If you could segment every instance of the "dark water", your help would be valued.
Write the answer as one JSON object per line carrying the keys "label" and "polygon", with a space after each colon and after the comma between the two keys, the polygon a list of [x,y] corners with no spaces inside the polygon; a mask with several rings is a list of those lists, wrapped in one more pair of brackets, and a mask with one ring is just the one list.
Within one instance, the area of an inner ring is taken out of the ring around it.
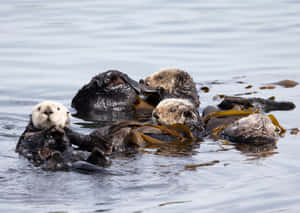
{"label": "dark water", "polygon": [[[156,155],[150,148],[148,153],[142,153],[132,157],[115,158],[112,165],[102,173],[90,175],[71,172],[46,172],[31,166],[14,152],[15,145],[28,121],[28,115],[35,104],[47,98],[61,102],[70,108],[70,102],[76,91],[94,75],[112,68],[121,70],[137,80],[166,67],[178,67],[187,70],[199,84],[199,88],[203,85],[210,87],[210,92],[206,94],[199,90],[202,104],[200,110],[207,104],[218,104],[211,98],[216,94],[233,94],[257,91],[253,96],[264,97],[275,96],[277,100],[289,100],[300,106],[299,87],[291,88],[277,87],[273,90],[260,90],[259,87],[267,83],[288,79],[300,82],[300,2],[295,0],[279,1],[258,0],[250,1],[220,0],[206,1],[162,1],[132,0],[128,1],[62,0],[41,1],[35,0],[2,0],[0,8],[0,102],[0,212],[7,212],[185,212],[262,212],[266,213],[289,212],[298,212],[300,205],[300,151],[299,135],[292,135],[288,132],[278,141],[277,146],[268,153],[254,154],[230,145],[222,145],[222,141],[206,140],[193,150],[175,155]],[[281,124],[288,129],[299,127],[299,108],[288,112],[273,112]],[[82,120],[72,117],[72,128],[87,133],[92,130],[81,127]],[[219,161],[213,165],[187,169],[186,165],[207,163],[215,160]],[[252,85],[252,89],[244,89],[248,85]],[[222,84],[211,84],[212,80]]]}

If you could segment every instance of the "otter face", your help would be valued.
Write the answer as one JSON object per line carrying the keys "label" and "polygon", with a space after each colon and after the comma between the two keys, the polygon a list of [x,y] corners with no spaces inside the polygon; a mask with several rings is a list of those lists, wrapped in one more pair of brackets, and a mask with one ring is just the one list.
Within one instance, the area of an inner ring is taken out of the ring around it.
{"label": "otter face", "polygon": [[200,117],[196,108],[190,101],[184,99],[170,98],[169,99],[165,99],[159,103],[153,111],[152,116],[153,121],[156,123],[164,125],[170,125],[178,123],[190,125],[193,124],[200,122]]}
{"label": "otter face", "polygon": [[172,93],[175,88],[177,77],[180,73],[184,72],[184,71],[177,69],[166,69],[155,73],[147,77],[146,76],[145,83],[146,85],[156,89],[162,88],[166,90],[171,93]]}
{"label": "otter face", "polygon": [[32,117],[33,126],[39,129],[44,129],[48,128],[53,127],[53,126],[62,128],[67,127],[69,126],[70,120],[69,112],[66,107],[59,103],[52,101],[45,101],[36,105],[33,109],[31,117]]}

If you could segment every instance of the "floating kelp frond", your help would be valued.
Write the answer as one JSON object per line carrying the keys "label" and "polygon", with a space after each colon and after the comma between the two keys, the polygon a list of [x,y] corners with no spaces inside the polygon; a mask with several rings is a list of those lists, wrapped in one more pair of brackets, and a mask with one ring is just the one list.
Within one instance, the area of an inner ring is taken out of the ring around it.
{"label": "floating kelp frond", "polygon": [[282,134],[286,132],[286,129],[281,126],[276,118],[273,114],[269,114],[268,116],[272,122],[273,124],[274,125],[278,128],[280,129],[280,133],[278,134]]}
{"label": "floating kelp frond", "polygon": [[283,86],[281,87],[289,88],[294,87],[299,84],[298,83],[298,82],[291,80],[281,80],[283,81],[275,82],[272,84]]}
{"label": "floating kelp frond", "polygon": [[152,105],[143,100],[141,97],[138,97],[135,104],[133,106],[134,109],[137,110],[153,110],[155,107]]}
{"label": "floating kelp frond", "polygon": [[242,116],[247,116],[254,113],[249,107],[249,110],[248,111],[236,110],[217,111],[212,112],[207,115],[203,118],[204,122],[206,122],[213,117],[220,117],[235,116],[235,115]]}
{"label": "floating kelp frond", "polygon": [[177,143],[188,144],[194,141],[195,139],[192,134],[190,128],[183,124],[175,124],[168,127],[166,126],[147,124],[143,124],[145,125],[134,127],[129,136],[129,137],[126,139],[131,141],[135,144],[139,146],[143,146],[146,144],[158,144]]}
{"label": "floating kelp frond", "polygon": [[290,130],[290,134],[295,135],[297,135],[299,133],[299,129],[298,128],[294,128]]}
{"label": "floating kelp frond", "polygon": [[200,88],[203,92],[208,93],[210,89],[208,88],[210,87],[204,86]]}
{"label": "floating kelp frond", "polygon": [[268,85],[266,86],[262,86],[259,88],[263,90],[266,89],[275,89],[276,87],[272,85]]}
{"label": "floating kelp frond", "polygon": [[186,165],[185,165],[184,169],[187,170],[187,169],[190,170],[194,170],[199,167],[210,166],[212,166],[220,162],[219,160],[215,160],[210,162],[198,164]]}

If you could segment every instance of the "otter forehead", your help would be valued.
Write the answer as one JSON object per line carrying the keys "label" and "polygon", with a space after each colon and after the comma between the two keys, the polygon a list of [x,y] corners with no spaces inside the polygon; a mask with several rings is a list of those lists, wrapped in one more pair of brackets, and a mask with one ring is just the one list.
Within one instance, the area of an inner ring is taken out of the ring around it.
{"label": "otter forehead", "polygon": [[38,109],[43,109],[48,107],[49,108],[55,108],[59,109],[58,108],[62,110],[67,112],[68,111],[66,107],[60,103],[53,101],[47,100],[45,101],[44,101],[38,104],[33,107],[33,112],[39,110],[37,111],[41,111]]}
{"label": "otter forehead", "polygon": [[163,108],[180,107],[186,107],[193,108],[195,107],[194,104],[189,101],[190,100],[185,99],[171,98],[170,98],[162,100],[157,106],[156,109]]}
{"label": "otter forehead", "polygon": [[146,76],[145,82],[150,86],[155,88],[158,87],[162,87],[166,89],[171,89],[175,86],[176,78],[177,75],[184,72],[185,71],[183,71],[179,69],[171,68],[169,69],[164,69],[157,72],[147,77]]}
{"label": "otter forehead", "polygon": [[152,77],[154,78],[160,75],[170,75],[168,76],[177,75],[179,73],[183,72],[185,71],[175,68],[165,68],[167,69],[162,69],[159,71],[154,73],[150,76],[148,77]]}
{"label": "otter forehead", "polygon": [[54,126],[60,127],[63,128],[68,126],[69,125],[70,117],[68,109],[63,105],[57,102],[53,101],[44,101],[33,107],[33,108],[31,116],[33,124],[36,128],[45,129],[43,128],[48,128]]}

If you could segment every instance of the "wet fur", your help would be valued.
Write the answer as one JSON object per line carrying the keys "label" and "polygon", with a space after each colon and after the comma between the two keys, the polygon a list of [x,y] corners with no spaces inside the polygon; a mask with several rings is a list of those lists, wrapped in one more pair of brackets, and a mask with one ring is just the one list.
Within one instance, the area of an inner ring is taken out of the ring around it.
{"label": "wet fur", "polygon": [[188,73],[182,70],[178,69],[165,69],[146,77],[145,82],[146,85],[152,87],[152,88],[160,90],[161,96],[161,100],[165,99],[166,98],[181,98],[188,99],[195,104],[197,108],[200,104],[199,98],[194,81]]}

